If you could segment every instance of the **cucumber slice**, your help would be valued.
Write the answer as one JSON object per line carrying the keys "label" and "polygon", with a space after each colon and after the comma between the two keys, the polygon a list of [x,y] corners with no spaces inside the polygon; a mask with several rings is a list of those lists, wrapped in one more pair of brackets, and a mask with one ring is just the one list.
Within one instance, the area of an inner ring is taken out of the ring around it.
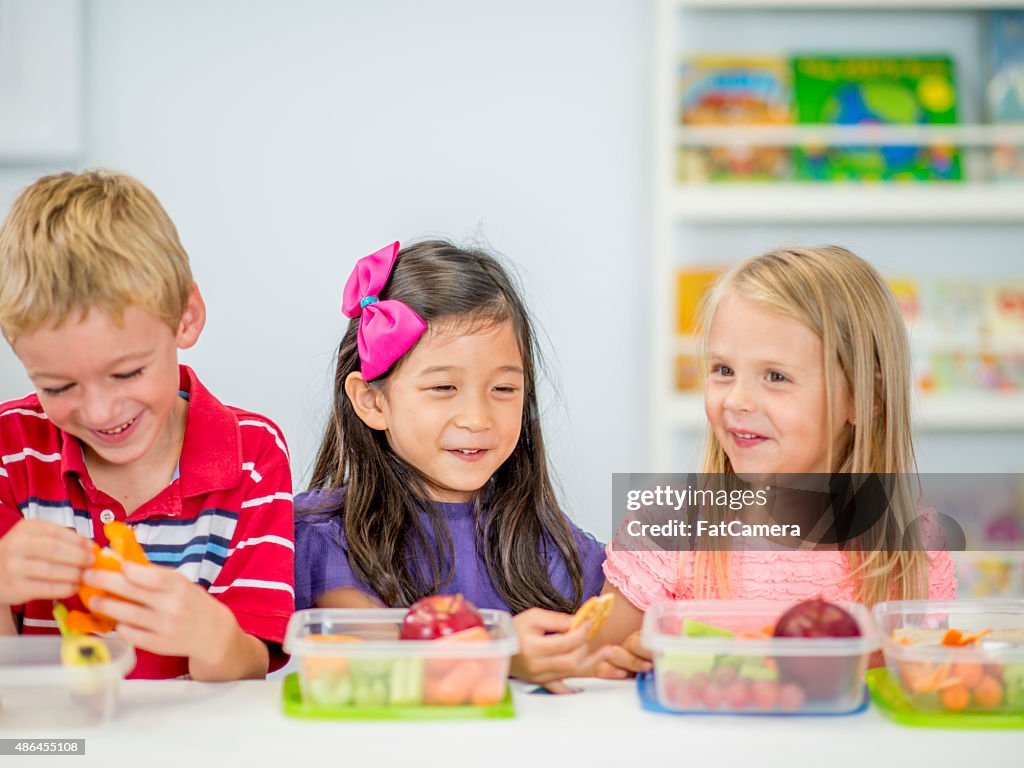
{"label": "cucumber slice", "polygon": [[690,619],[685,619],[682,624],[681,635],[688,637],[733,637],[734,633],[730,631],[705,623]]}

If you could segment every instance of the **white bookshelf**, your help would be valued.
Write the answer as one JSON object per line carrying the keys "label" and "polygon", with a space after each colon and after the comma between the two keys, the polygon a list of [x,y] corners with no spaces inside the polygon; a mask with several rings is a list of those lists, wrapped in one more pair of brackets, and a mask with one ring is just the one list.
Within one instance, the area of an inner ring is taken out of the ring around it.
{"label": "white bookshelf", "polygon": [[677,221],[704,222],[853,222],[864,223],[951,222],[976,223],[1019,222],[1024,214],[1024,184],[1018,185],[953,182],[911,186],[897,183],[879,184],[767,183],[757,184],[730,183],[712,184],[674,184],[664,196],[670,217]]}
{"label": "white bookshelf", "polygon": [[[689,53],[729,52],[731,39],[710,50],[694,50],[706,43],[699,27],[705,22],[721,36],[723,19],[745,21],[784,18],[786,24],[799,23],[803,33],[818,26],[828,32],[818,49],[857,51],[860,41],[835,28],[854,18],[891,19],[908,14],[925,26],[935,24],[949,37],[950,23],[959,24],[987,10],[1024,8],[1024,1],[968,0],[656,0],[654,57],[655,120],[651,314],[653,330],[651,377],[652,471],[678,470],[672,454],[679,435],[698,442],[706,426],[701,395],[680,393],[674,386],[673,366],[679,342],[675,334],[675,275],[681,266],[706,266],[717,258],[706,250],[707,238],[693,237],[692,228],[735,230],[758,227],[799,235],[803,228],[885,228],[897,238],[906,227],[962,227],[982,234],[989,226],[1002,230],[1024,224],[1024,184],[999,184],[976,181],[908,184],[856,183],[680,183],[675,179],[678,146],[794,146],[804,144],[950,144],[965,148],[1010,144],[1024,145],[1024,126],[991,126],[978,123],[978,115],[960,115],[966,122],[951,126],[838,126],[680,127],[676,121],[677,93],[676,72],[681,57]],[[1024,397],[982,393],[950,397],[919,397],[914,409],[915,430],[942,433],[990,432],[1003,435],[1024,432]],[[766,34],[761,52],[788,51]],[[747,44],[734,49],[739,54],[751,51],[750,35],[738,34],[736,39]],[[915,240],[912,246],[927,254],[928,245]],[[985,259],[983,250],[965,255],[970,259]],[[878,50],[878,41],[868,40],[864,50]]]}

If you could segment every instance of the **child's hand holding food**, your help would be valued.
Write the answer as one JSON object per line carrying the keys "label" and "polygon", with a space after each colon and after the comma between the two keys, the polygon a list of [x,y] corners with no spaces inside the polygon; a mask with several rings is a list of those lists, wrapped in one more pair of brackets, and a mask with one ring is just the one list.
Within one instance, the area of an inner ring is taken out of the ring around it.
{"label": "child's hand holding food", "polygon": [[605,659],[599,663],[596,669],[596,676],[608,679],[622,679],[631,675],[650,671],[653,667],[651,652],[641,644],[641,631],[637,630],[631,634],[619,645],[611,646]]}
{"label": "child's hand holding food", "polygon": [[91,564],[93,557],[88,540],[71,529],[43,520],[26,519],[15,524],[0,540],[0,605],[16,605],[36,599],[62,599],[75,595],[84,569]]}
{"label": "child's hand holding food", "polygon": [[591,652],[587,642],[591,626],[588,620],[572,629],[573,615],[537,608],[533,608],[519,614],[513,619],[520,642],[520,652],[512,658],[510,675],[519,679],[540,684],[553,693],[571,693],[571,689],[562,682],[565,677],[591,676],[606,652],[604,648]]}

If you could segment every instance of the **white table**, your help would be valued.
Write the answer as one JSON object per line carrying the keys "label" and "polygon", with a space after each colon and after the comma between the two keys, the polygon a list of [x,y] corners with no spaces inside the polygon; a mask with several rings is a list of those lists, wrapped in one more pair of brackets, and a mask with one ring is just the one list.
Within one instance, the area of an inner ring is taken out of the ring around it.
{"label": "white table", "polygon": [[958,731],[906,728],[889,722],[874,710],[847,717],[671,716],[647,712],[639,706],[634,681],[571,680],[583,692],[570,696],[530,694],[534,686],[512,683],[518,715],[510,720],[421,722],[305,721],[283,715],[280,700],[281,680],[209,684],[181,681],[129,681],[123,684],[119,713],[110,724],[90,730],[10,732],[0,727],[0,738],[86,738],[86,755],[0,758],[0,766],[18,762],[33,766],[128,766],[132,768],[254,765],[284,768],[348,768],[358,766],[470,766],[477,768],[561,765],[567,768],[598,766],[774,766],[936,767],[987,768],[1024,765],[1024,731]]}

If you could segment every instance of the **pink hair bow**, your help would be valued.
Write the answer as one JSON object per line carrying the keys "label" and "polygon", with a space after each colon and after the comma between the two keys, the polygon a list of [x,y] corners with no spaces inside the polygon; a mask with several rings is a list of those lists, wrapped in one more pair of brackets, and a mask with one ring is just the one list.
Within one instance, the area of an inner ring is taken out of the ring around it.
{"label": "pink hair bow", "polygon": [[397,300],[379,300],[378,296],[387,283],[399,250],[399,243],[395,242],[357,262],[345,286],[343,298],[343,313],[350,318],[359,317],[358,346],[362,374],[366,380],[371,380],[385,373],[395,361],[411,349],[427,328],[426,322],[406,304]]}

